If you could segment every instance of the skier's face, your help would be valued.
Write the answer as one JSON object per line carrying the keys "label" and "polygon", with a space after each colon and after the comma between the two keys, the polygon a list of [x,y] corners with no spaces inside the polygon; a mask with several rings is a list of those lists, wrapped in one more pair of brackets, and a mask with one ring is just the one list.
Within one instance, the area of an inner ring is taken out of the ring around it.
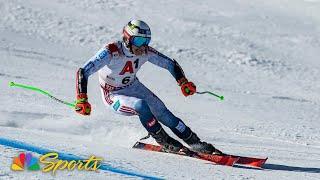
{"label": "skier's face", "polygon": [[132,45],[132,52],[137,56],[139,56],[145,54],[147,49],[147,46],[143,46],[139,47]]}

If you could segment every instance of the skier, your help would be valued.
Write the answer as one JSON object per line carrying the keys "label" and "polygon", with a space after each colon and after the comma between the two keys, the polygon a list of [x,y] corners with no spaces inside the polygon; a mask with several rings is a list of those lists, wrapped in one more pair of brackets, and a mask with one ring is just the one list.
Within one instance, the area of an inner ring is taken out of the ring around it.
{"label": "skier", "polygon": [[117,113],[128,116],[137,115],[145,128],[158,144],[162,145],[165,149],[176,152],[181,150],[183,146],[180,142],[174,139],[167,134],[159,122],[168,127],[180,138],[190,146],[193,151],[212,154],[223,154],[211,144],[203,141],[180,119],[172,114],[158,97],[140,82],[136,76],[137,72],[144,63],[148,61],[158,66],[166,69],[173,75],[181,89],[184,96],[193,95],[196,91],[196,87],[193,82],[188,81],[182,69],[176,61],[166,56],[149,46],[151,38],[151,32],[149,26],[144,22],[140,20],[133,20],[123,27],[122,41],[112,42],[101,49],[81,68],[77,71],[76,84],[76,92],[77,96],[76,111],[83,115],[90,115],[91,110],[91,106],[88,101],[87,91],[88,77],[98,71],[103,103]]}

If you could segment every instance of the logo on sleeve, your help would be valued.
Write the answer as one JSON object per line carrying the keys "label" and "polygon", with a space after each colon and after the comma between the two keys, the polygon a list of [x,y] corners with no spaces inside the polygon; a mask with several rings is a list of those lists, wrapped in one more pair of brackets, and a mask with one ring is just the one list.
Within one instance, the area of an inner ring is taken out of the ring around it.
{"label": "logo on sleeve", "polygon": [[104,50],[98,55],[100,59],[104,59],[108,54],[106,50]]}

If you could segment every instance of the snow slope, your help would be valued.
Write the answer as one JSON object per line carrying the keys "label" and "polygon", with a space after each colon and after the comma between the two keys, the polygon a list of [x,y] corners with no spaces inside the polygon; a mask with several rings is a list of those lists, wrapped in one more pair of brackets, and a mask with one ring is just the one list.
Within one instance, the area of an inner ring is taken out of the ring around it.
{"label": "snow slope", "polygon": [[[220,1],[216,0],[186,1],[172,0],[168,1],[62,0],[43,1],[39,0],[0,0],[0,60],[1,64],[0,79],[0,137],[17,140],[37,146],[87,157],[93,154],[104,158],[105,162],[114,167],[147,175],[171,179],[320,179],[320,34],[320,0],[276,0],[262,1],[236,0]],[[57,96],[70,101],[74,101],[75,71],[105,43],[120,38],[120,33],[124,24],[135,18],[142,19],[150,24],[153,36],[151,45],[179,62],[183,68],[188,78],[196,84],[199,90],[210,90],[225,96],[225,101],[221,102],[212,97],[204,95],[196,95],[187,98],[183,97],[175,81],[167,71],[148,64],[139,72],[139,79],[158,95],[170,109],[195,131],[203,139],[210,142],[225,152],[251,156],[269,156],[264,170],[236,167],[226,167],[166,154],[152,153],[131,149],[135,141],[147,134],[136,117],[127,117],[116,115],[106,108],[102,103],[96,75],[90,78],[88,90],[93,112],[90,117],[81,117],[68,108],[34,92],[8,87],[8,82],[13,81],[41,87]],[[13,157],[24,151],[0,145],[0,179],[115,179],[138,178],[105,171],[98,172],[59,171],[56,176],[39,172],[14,172],[10,170]]]}

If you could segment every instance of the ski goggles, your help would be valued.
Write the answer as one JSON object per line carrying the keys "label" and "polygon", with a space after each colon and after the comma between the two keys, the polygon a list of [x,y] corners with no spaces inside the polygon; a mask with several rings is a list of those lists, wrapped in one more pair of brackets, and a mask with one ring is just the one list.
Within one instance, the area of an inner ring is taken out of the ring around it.
{"label": "ski goggles", "polygon": [[133,36],[131,40],[132,45],[139,47],[146,45],[147,46],[150,42],[151,38],[147,37],[135,36]]}

